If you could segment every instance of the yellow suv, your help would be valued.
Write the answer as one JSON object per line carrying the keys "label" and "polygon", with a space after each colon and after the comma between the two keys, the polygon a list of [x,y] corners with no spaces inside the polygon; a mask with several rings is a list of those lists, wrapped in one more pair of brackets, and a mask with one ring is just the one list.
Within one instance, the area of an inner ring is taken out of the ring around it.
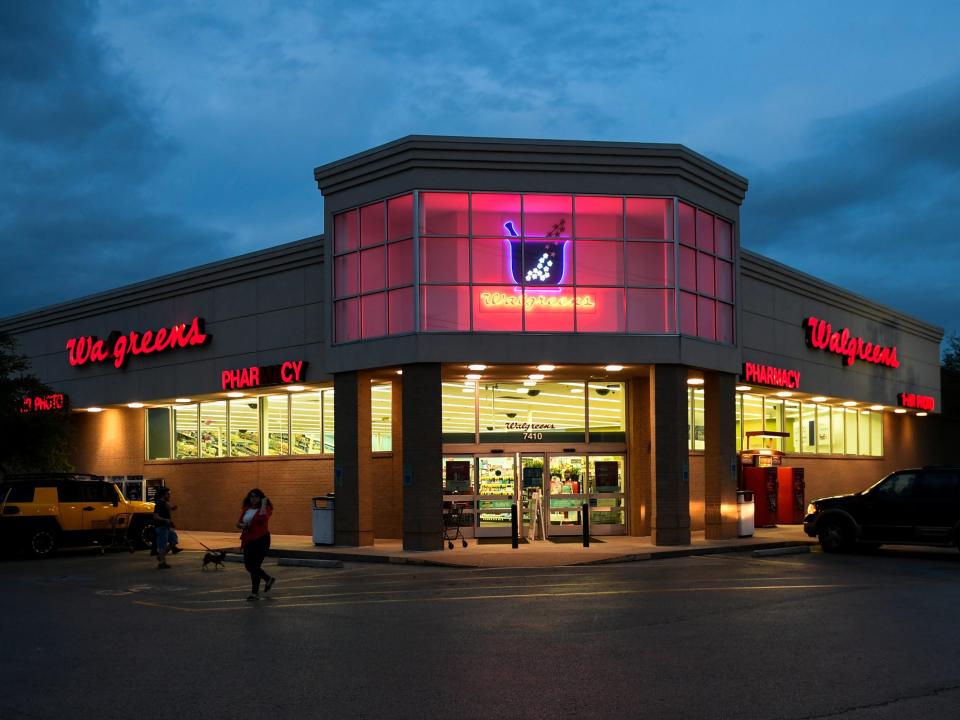
{"label": "yellow suv", "polygon": [[47,557],[60,547],[70,545],[93,545],[150,546],[153,533],[153,503],[128,501],[114,483],[105,481],[101,476],[74,474],[9,475],[0,482],[0,548],[20,547],[36,557]]}

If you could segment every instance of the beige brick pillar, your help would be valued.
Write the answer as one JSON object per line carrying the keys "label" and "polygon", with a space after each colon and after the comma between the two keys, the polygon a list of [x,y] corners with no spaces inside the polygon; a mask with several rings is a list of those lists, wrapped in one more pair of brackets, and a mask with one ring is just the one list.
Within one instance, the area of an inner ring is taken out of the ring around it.
{"label": "beige brick pillar", "polygon": [[627,434],[628,456],[628,495],[629,499],[627,525],[628,534],[632,536],[649,536],[651,532],[650,513],[651,472],[650,383],[649,377],[631,379],[628,384],[628,417]]}
{"label": "beige brick pillar", "polygon": [[403,534],[403,546],[405,550],[442,550],[442,426],[441,403],[441,365],[437,363],[422,363],[403,366],[402,414],[403,428],[402,432]]}
{"label": "beige brick pillar", "polygon": [[334,490],[335,494],[334,517],[335,541],[337,545],[355,546],[372,545],[374,541],[373,524],[373,492],[370,468],[372,449],[370,379],[367,373],[348,372],[334,374],[335,406]]}
{"label": "beige brick pillar", "polygon": [[730,373],[705,372],[704,397],[705,452],[704,457],[704,518],[706,539],[727,539],[737,537],[737,518],[736,499],[737,483],[736,460],[735,389],[736,377]]}
{"label": "beige brick pillar", "polygon": [[678,365],[655,365],[650,369],[651,483],[651,539],[654,545],[686,545],[690,542],[688,423],[686,368]]}

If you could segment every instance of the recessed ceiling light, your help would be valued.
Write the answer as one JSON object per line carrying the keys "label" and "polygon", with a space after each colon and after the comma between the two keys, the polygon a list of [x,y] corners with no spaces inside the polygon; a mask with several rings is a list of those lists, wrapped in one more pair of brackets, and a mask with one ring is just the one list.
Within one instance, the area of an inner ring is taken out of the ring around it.
{"label": "recessed ceiling light", "polygon": [[471,393],[471,394],[475,392],[475,388],[471,386],[467,387],[462,388],[462,392],[465,393]]}
{"label": "recessed ceiling light", "polygon": [[690,385],[697,385],[695,386],[703,385],[705,381],[701,378],[694,377],[687,379],[687,384]]}
{"label": "recessed ceiling light", "polygon": [[396,374],[399,375],[403,375],[403,371],[402,369],[398,369],[397,371],[396,369]]}
{"label": "recessed ceiling light", "polygon": [[574,387],[570,389],[571,394],[572,393],[577,394],[583,393],[584,391],[582,387]]}
{"label": "recessed ceiling light", "polygon": [[288,392],[300,392],[306,390],[305,386],[299,385],[290,385],[285,387]]}
{"label": "recessed ceiling light", "polygon": [[466,375],[467,380],[475,381],[481,379],[482,376],[480,374],[472,373]]}
{"label": "recessed ceiling light", "polygon": [[858,404],[854,401],[845,401],[840,404],[845,407],[853,407],[857,405]]}
{"label": "recessed ceiling light", "polygon": [[537,383],[533,380],[527,380],[523,381],[523,386],[528,387],[532,387],[536,386]]}
{"label": "recessed ceiling light", "polygon": [[623,366],[619,364],[608,364],[603,369],[609,372],[618,372],[622,370]]}
{"label": "recessed ceiling light", "polygon": [[916,412],[916,417],[925,417],[929,414],[926,412],[918,412],[917,414]]}
{"label": "recessed ceiling light", "polygon": [[536,369],[541,372],[551,372],[555,370],[556,366],[552,364],[538,364]]}
{"label": "recessed ceiling light", "polygon": [[132,402],[127,404],[127,407],[132,409],[136,409],[143,408],[144,404],[140,402]]}
{"label": "recessed ceiling light", "polygon": [[904,414],[908,411],[907,410],[902,408],[898,408],[893,411],[897,414]]}
{"label": "recessed ceiling light", "polygon": [[751,390],[752,388],[751,386],[743,385],[738,385],[735,389],[739,392],[746,392]]}
{"label": "recessed ceiling light", "polygon": [[[529,388],[525,387],[517,388],[516,392],[521,395],[525,395],[529,393]],[[533,386],[536,383],[532,383]]]}
{"label": "recessed ceiling light", "polygon": [[818,403],[826,401],[828,398],[825,396],[815,396],[811,398],[811,401],[814,402]]}
{"label": "recessed ceiling light", "polygon": [[227,397],[232,398],[241,398],[245,396],[245,394],[241,392],[240,392],[232,391],[234,392],[229,392],[227,393]]}
{"label": "recessed ceiling light", "polygon": [[884,410],[884,406],[882,405],[874,405],[870,406],[870,409],[874,411],[880,411]]}
{"label": "recessed ceiling light", "polygon": [[176,397],[175,402],[180,403],[187,403],[191,402],[191,398],[177,398]]}
{"label": "recessed ceiling light", "polygon": [[467,366],[470,371],[482,372],[488,367],[484,364],[475,363]]}
{"label": "recessed ceiling light", "polygon": [[788,397],[792,397],[793,393],[789,391],[779,391],[774,394],[778,397],[784,398]]}
{"label": "recessed ceiling light", "polygon": [[466,387],[473,387],[477,384],[474,381],[470,380],[465,380],[463,384]]}
{"label": "recessed ceiling light", "polygon": [[93,407],[89,407],[85,410],[90,413],[97,413],[102,412],[103,408],[94,406]]}
{"label": "recessed ceiling light", "polygon": [[545,376],[543,374],[539,373],[535,373],[528,376],[530,380],[536,381],[543,380]]}

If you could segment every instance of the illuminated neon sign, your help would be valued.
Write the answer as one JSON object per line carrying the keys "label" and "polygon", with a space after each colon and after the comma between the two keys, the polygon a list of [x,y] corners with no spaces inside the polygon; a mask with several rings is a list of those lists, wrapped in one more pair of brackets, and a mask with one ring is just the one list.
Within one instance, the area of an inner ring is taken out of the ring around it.
{"label": "illuminated neon sign", "polygon": [[927,396],[910,393],[899,393],[898,400],[900,406],[908,408],[912,408],[925,411],[933,411],[935,407],[935,398],[931,396]]}
{"label": "illuminated neon sign", "polygon": [[887,347],[865,341],[859,337],[852,336],[849,329],[834,331],[831,324],[815,317],[809,317],[803,322],[806,329],[806,342],[809,347],[842,356],[844,365],[851,366],[858,359],[872,364],[895,368],[900,366],[897,356],[897,346]]}
{"label": "illuminated neon sign", "polygon": [[49,412],[66,409],[67,405],[66,396],[62,393],[54,393],[43,396],[30,396],[23,398],[20,410],[21,413],[44,412]]}
{"label": "illuminated neon sign", "polygon": [[84,336],[68,339],[66,346],[70,365],[75,367],[93,363],[101,363],[112,359],[115,367],[119,369],[123,367],[130,356],[148,355],[180,348],[203,345],[210,339],[211,335],[204,333],[204,319],[195,316],[189,324],[183,323],[154,331],[148,330],[144,332],[131,331],[125,334],[118,331],[112,332],[105,341],[94,336]]}
{"label": "illuminated neon sign", "polygon": [[281,364],[268,366],[256,366],[238,369],[230,369],[221,371],[221,385],[223,390],[233,390],[263,386],[286,384],[302,381],[305,376],[307,361],[286,361]]}
{"label": "illuminated neon sign", "polygon": [[744,366],[742,377],[745,382],[797,390],[800,386],[800,371],[792,370],[746,362]]}

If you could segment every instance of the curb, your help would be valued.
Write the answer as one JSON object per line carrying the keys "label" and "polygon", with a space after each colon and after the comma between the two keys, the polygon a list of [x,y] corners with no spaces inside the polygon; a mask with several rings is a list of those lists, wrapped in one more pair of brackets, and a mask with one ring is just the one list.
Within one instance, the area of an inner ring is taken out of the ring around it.
{"label": "curb", "polygon": [[278,561],[278,565],[283,566],[308,567],[315,568],[343,568],[343,562],[338,560],[317,559],[291,558],[281,557]]}
{"label": "curb", "polygon": [[783,554],[808,552],[815,541],[777,541],[774,542],[741,546],[736,545],[693,549],[656,551],[574,563],[570,563],[571,566],[581,566],[622,563],[649,560],[661,560],[685,557],[691,557],[750,552],[756,557],[761,557],[755,553],[762,552],[769,554]]}
{"label": "curb", "polygon": [[811,553],[811,545],[796,545],[793,546],[777,548],[757,549],[752,552],[752,557],[764,557],[786,555],[794,554]]}

